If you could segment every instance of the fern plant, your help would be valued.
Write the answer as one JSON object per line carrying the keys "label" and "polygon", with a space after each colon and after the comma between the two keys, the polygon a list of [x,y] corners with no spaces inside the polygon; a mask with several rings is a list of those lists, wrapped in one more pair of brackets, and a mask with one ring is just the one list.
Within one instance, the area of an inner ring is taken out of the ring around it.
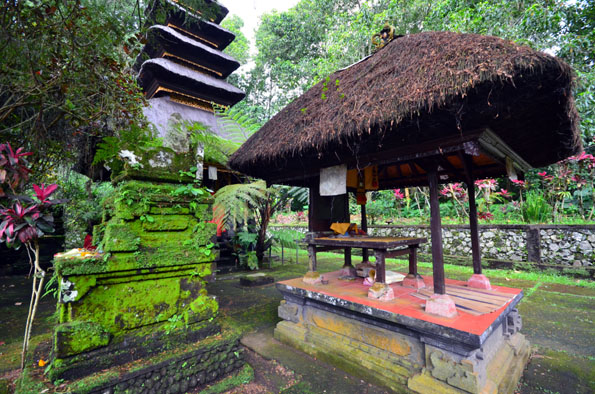
{"label": "fern plant", "polygon": [[272,215],[280,208],[284,206],[289,197],[288,188],[282,187],[266,187],[266,182],[259,180],[254,182],[243,184],[228,185],[218,190],[214,196],[215,216],[221,219],[223,223],[230,227],[236,227],[240,221],[247,223],[249,219],[253,219],[256,224],[257,239],[255,246],[256,257],[258,261],[258,266],[262,265],[265,249],[271,244],[267,238],[267,229]]}

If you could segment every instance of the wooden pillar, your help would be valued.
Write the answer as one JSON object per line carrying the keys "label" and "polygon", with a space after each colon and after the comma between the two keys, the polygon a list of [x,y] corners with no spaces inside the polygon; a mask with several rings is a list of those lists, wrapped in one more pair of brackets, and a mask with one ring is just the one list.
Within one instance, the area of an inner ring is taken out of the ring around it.
{"label": "wooden pillar", "polygon": [[313,271],[313,272],[317,270],[316,251],[316,246],[314,245],[308,245],[309,261],[309,271]]}
{"label": "wooden pillar", "polygon": [[472,159],[468,154],[463,154],[463,163],[465,172],[469,203],[469,221],[471,237],[471,243],[473,267],[474,274],[482,274],[480,247],[476,201],[475,200],[475,190],[472,163]]}
{"label": "wooden pillar", "polygon": [[430,221],[432,250],[433,272],[434,294],[445,294],[445,279],[443,263],[442,235],[441,232],[441,221],[438,197],[438,179],[436,167],[435,166],[430,170],[428,170],[428,175],[430,198],[430,202],[431,216]]}
{"label": "wooden pillar", "polygon": [[351,252],[351,248],[344,248],[344,266],[347,267],[351,267],[352,265]]}
{"label": "wooden pillar", "polygon": [[[361,206],[361,229],[367,233],[368,228],[367,226],[366,205],[364,204],[362,205]],[[368,249],[364,248],[363,250],[362,248],[362,261],[366,263],[369,259],[369,254]]]}

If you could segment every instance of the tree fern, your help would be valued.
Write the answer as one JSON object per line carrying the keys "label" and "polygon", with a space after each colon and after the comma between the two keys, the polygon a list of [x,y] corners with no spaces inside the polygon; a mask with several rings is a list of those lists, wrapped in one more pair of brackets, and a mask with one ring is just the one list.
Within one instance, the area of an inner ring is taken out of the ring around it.
{"label": "tree fern", "polygon": [[235,227],[240,220],[246,222],[251,215],[257,214],[258,209],[267,198],[268,191],[264,181],[257,181],[252,183],[242,184],[234,184],[225,186],[217,191],[214,196],[215,216],[221,219],[223,223],[230,227]]}
{"label": "tree fern", "polygon": [[228,140],[236,143],[241,144],[262,127],[262,124],[257,121],[243,110],[238,107],[225,107],[212,103],[217,117],[217,123],[225,135]]}

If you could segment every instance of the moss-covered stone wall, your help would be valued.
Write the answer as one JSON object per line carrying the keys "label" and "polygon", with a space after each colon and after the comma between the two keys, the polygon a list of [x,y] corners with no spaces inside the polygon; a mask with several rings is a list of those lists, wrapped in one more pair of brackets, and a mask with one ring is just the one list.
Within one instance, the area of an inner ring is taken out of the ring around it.
{"label": "moss-covered stone wall", "polygon": [[[202,334],[177,337],[194,340],[217,331],[213,322],[219,308],[216,300],[208,295],[205,287],[206,281],[213,273],[216,254],[212,240],[216,233],[216,224],[208,222],[212,219],[211,198],[207,192],[192,185],[178,183],[128,179],[122,178],[116,188],[115,194],[104,203],[102,223],[94,228],[94,240],[102,254],[86,258],[57,257],[54,262],[60,285],[59,310],[59,323],[54,332],[54,357],[52,374],[55,378],[78,374],[71,371],[84,360],[87,365],[92,355],[118,363],[121,358],[109,356],[102,348],[135,352],[129,343],[144,343],[135,339],[167,334],[178,329]],[[153,351],[162,350],[167,341],[159,340]],[[140,353],[151,353],[144,348]],[[129,359],[123,356],[122,362]]]}

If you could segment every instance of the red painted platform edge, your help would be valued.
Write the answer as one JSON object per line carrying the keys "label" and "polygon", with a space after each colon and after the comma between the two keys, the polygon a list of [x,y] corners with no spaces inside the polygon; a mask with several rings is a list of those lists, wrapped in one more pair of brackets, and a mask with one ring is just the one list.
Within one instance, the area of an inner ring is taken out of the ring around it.
{"label": "red painted platform edge", "polygon": [[[301,278],[286,280],[277,283],[318,293],[371,307],[380,310],[428,322],[480,336],[490,327],[507,308],[511,301],[496,311],[478,316],[474,316],[459,309],[457,318],[446,318],[430,315],[424,311],[425,301],[412,295],[417,289],[407,288],[398,283],[391,284],[395,295],[394,299],[390,301],[383,301],[368,299],[367,294],[368,288],[361,283],[364,279],[357,279],[353,281],[347,281],[339,280],[340,271],[321,274],[329,281],[328,285],[311,286],[303,283]],[[493,289],[501,292],[513,294],[517,296],[522,293],[522,289],[512,288],[501,286],[494,286]],[[447,284],[466,286],[466,282],[457,280],[446,279]],[[426,286],[432,287],[432,276],[424,276]]]}

